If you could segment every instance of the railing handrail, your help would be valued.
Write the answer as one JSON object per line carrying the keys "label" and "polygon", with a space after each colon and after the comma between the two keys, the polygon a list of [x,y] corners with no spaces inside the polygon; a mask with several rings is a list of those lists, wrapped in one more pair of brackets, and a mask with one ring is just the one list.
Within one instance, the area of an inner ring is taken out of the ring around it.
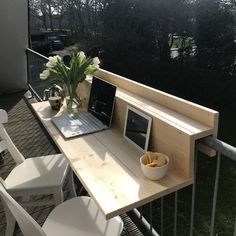
{"label": "railing handrail", "polygon": [[230,159],[234,161],[236,161],[236,147],[235,147],[224,142],[212,136],[209,136],[199,140],[199,142],[203,143],[210,147],[216,151],[222,154]]}
{"label": "railing handrail", "polygon": [[26,48],[26,51],[28,51],[40,57],[46,59],[44,60],[49,60],[48,57],[45,56],[29,48]]}

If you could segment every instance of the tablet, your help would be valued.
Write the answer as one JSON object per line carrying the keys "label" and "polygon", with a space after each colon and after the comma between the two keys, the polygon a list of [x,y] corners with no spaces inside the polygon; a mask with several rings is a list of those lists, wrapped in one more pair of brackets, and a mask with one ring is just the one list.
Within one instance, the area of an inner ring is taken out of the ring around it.
{"label": "tablet", "polygon": [[127,107],[126,114],[124,130],[123,135],[125,139],[132,143],[140,149],[141,151],[145,152],[149,149],[148,148],[150,133],[151,128],[152,118],[139,110],[135,108],[128,105]]}

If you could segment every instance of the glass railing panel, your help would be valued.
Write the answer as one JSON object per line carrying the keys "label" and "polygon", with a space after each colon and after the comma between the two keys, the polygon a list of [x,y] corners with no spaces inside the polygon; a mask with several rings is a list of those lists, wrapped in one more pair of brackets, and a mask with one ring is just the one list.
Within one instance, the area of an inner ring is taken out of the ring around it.
{"label": "glass railing panel", "polygon": [[28,82],[29,86],[33,93],[36,93],[36,97],[43,99],[44,94],[44,90],[49,87],[49,85],[40,79],[39,74],[43,72],[44,67],[48,60],[48,58],[30,49],[27,49],[27,53],[28,69]]}

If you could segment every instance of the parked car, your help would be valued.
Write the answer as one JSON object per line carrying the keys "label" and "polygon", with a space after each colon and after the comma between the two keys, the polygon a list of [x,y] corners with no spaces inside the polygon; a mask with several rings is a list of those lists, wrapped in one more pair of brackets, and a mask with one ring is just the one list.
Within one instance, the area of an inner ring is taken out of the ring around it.
{"label": "parked car", "polygon": [[62,50],[64,49],[64,45],[61,40],[58,36],[52,36],[48,37],[48,40],[50,43],[52,50]]}

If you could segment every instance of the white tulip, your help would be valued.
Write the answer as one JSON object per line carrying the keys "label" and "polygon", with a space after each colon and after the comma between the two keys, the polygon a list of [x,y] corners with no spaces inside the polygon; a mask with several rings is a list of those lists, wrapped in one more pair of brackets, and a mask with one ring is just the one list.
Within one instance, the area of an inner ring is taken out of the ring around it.
{"label": "white tulip", "polygon": [[93,63],[93,65],[99,65],[100,63],[100,61],[98,57],[94,57],[92,61]]}
{"label": "white tulip", "polygon": [[61,62],[62,60],[62,58],[58,55],[54,56],[54,58],[55,58]]}
{"label": "white tulip", "polygon": [[60,63],[61,61],[61,57],[57,55],[53,57],[49,57],[49,62],[45,65],[50,68],[51,68],[55,66],[59,59]]}
{"label": "white tulip", "polygon": [[53,63],[49,61],[46,65],[48,68],[51,68],[55,65]]}
{"label": "white tulip", "polygon": [[61,61],[61,57],[59,55],[55,55],[57,56],[49,57],[49,61],[50,61],[54,62],[59,60],[60,61]]}
{"label": "white tulip", "polygon": [[50,74],[49,70],[44,70],[40,75],[40,79],[42,80],[46,80]]}
{"label": "white tulip", "polygon": [[99,69],[100,68],[98,64],[93,64],[92,66],[96,68],[97,69]]}
{"label": "white tulip", "polygon": [[80,53],[79,51],[77,55],[81,58],[79,59],[84,59],[85,57],[85,53],[83,51],[80,51]]}

